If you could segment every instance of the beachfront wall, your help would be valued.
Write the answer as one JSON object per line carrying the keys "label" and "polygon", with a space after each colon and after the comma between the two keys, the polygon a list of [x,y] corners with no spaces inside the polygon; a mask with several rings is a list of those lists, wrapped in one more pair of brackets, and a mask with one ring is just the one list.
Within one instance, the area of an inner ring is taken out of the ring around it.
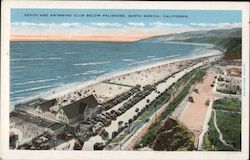
{"label": "beachfront wall", "polygon": [[69,124],[70,122],[71,124],[72,118],[70,121],[62,109],[56,114],[55,119],[63,123]]}
{"label": "beachfront wall", "polygon": [[34,123],[41,126],[48,126],[52,124],[53,123],[55,122],[49,121],[47,120],[49,119],[45,119],[43,118],[38,116],[34,116],[34,115],[27,112],[21,110],[15,109],[15,112],[13,112],[13,116],[16,116],[24,120],[29,122]]}

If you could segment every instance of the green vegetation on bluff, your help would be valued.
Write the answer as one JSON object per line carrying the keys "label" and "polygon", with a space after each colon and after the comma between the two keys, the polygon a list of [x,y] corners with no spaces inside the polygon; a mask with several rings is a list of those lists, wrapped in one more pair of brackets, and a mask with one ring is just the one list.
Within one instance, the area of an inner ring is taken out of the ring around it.
{"label": "green vegetation on bluff", "polygon": [[241,150],[241,112],[240,114],[241,108],[241,101],[233,98],[225,98],[214,101],[213,106],[214,110],[216,113],[216,118],[217,122],[216,122],[219,129],[223,136],[224,141],[228,144],[232,145],[233,147],[234,148],[230,147],[224,145],[219,139],[219,134],[216,129],[214,125],[214,114],[212,114],[212,115],[209,122],[209,129],[207,133],[206,133],[204,137],[203,148],[206,150],[220,151],[221,150],[232,150],[237,151]]}
{"label": "green vegetation on bluff", "polygon": [[190,151],[194,150],[194,135],[191,133],[190,133],[188,129],[176,120],[175,119],[167,118],[164,124],[158,130],[156,139],[155,139],[151,145],[151,148],[153,148],[153,150],[162,151],[166,150],[169,151]]}
{"label": "green vegetation on bluff", "polygon": [[226,38],[228,39],[223,39],[216,45],[221,46],[226,50],[225,54],[225,58],[229,58],[230,56],[233,57],[237,58],[241,58],[242,48],[242,39],[240,38]]}
{"label": "green vegetation on bluff", "polygon": [[223,139],[229,144],[233,145],[233,150],[241,150],[241,114],[239,114],[231,112],[226,112],[216,111],[217,119],[217,124],[220,130],[223,135]]}
{"label": "green vegetation on bluff", "polygon": [[200,43],[205,43],[214,44],[216,49],[223,50],[224,53],[225,51],[224,59],[239,59],[241,58],[242,44],[242,29],[240,28],[234,28],[230,29],[224,29],[208,30],[190,31],[181,33],[165,35],[151,37],[143,40],[141,41],[145,41],[170,42],[172,41],[177,42]]}
{"label": "green vegetation on bluff", "polygon": [[212,113],[211,117],[208,124],[209,125],[209,129],[204,136],[203,147],[205,150],[212,151],[220,151],[227,150],[229,149],[225,146],[223,144],[219,139],[219,134],[216,129],[214,125],[214,113]]}
{"label": "green vegetation on bluff", "polygon": [[214,101],[213,106],[214,109],[219,109],[233,111],[241,111],[241,101],[237,100],[238,99],[228,98],[225,98],[221,99]]}

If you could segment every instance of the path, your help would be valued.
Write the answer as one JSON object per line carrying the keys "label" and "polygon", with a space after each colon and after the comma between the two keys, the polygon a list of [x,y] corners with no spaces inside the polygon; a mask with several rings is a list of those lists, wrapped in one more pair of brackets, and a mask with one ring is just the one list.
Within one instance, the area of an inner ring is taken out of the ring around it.
{"label": "path", "polygon": [[233,148],[234,147],[230,144],[226,143],[226,142],[223,138],[223,136],[217,125],[216,112],[213,108],[214,118],[213,120],[214,124],[214,125],[216,129],[219,134],[219,139],[225,146]]}

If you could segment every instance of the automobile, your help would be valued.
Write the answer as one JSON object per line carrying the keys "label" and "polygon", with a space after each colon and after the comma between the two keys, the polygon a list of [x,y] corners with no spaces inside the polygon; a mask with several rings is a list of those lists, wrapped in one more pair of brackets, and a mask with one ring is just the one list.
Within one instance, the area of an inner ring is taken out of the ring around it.
{"label": "automobile", "polygon": [[43,150],[48,150],[49,148],[49,143],[44,143],[40,145],[40,148]]}
{"label": "automobile", "polygon": [[95,120],[91,120],[91,123],[96,124],[97,122]]}
{"label": "automobile", "polygon": [[107,112],[105,113],[111,117],[113,115],[109,112]]}
{"label": "automobile", "polygon": [[104,125],[102,122],[98,122],[97,124],[103,127]]}
{"label": "automobile", "polygon": [[116,114],[112,114],[111,116],[112,120],[116,120],[117,117]]}
{"label": "automobile", "polygon": [[100,115],[100,119],[106,120],[106,117],[104,115]]}
{"label": "automobile", "polygon": [[119,132],[115,131],[113,132],[112,133],[112,139],[116,137],[118,134],[118,133]]}
{"label": "automobile", "polygon": [[115,110],[111,110],[111,112],[109,113],[114,114],[115,112]]}
{"label": "automobile", "polygon": [[139,112],[139,108],[137,108],[136,107],[135,112]]}
{"label": "automobile", "polygon": [[111,119],[111,116],[109,114],[105,114],[105,115],[107,119]]}
{"label": "automobile", "polygon": [[115,111],[115,113],[118,117],[119,116],[122,114],[120,111]]}
{"label": "automobile", "polygon": [[41,140],[44,142],[47,142],[48,140],[49,139],[43,136],[42,136],[38,139]]}
{"label": "automobile", "polygon": [[107,146],[103,143],[98,143],[98,142],[94,144],[94,150],[102,150]]}

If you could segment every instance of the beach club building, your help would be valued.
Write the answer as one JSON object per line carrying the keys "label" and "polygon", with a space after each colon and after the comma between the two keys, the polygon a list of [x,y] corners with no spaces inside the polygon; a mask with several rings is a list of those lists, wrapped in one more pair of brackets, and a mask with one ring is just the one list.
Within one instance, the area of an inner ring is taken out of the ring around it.
{"label": "beach club building", "polygon": [[100,106],[96,99],[93,95],[91,95],[89,96],[84,98],[80,100],[67,105],[60,108],[60,109],[55,116],[55,118],[56,120],[66,124],[70,124],[75,122],[79,120],[80,119],[86,119],[96,115],[99,113],[100,113]]}
{"label": "beach club building", "polygon": [[56,99],[52,99],[50,100],[44,100],[38,103],[36,107],[35,108],[35,113],[42,114],[46,112],[49,112],[51,107],[55,105],[57,103]]}

